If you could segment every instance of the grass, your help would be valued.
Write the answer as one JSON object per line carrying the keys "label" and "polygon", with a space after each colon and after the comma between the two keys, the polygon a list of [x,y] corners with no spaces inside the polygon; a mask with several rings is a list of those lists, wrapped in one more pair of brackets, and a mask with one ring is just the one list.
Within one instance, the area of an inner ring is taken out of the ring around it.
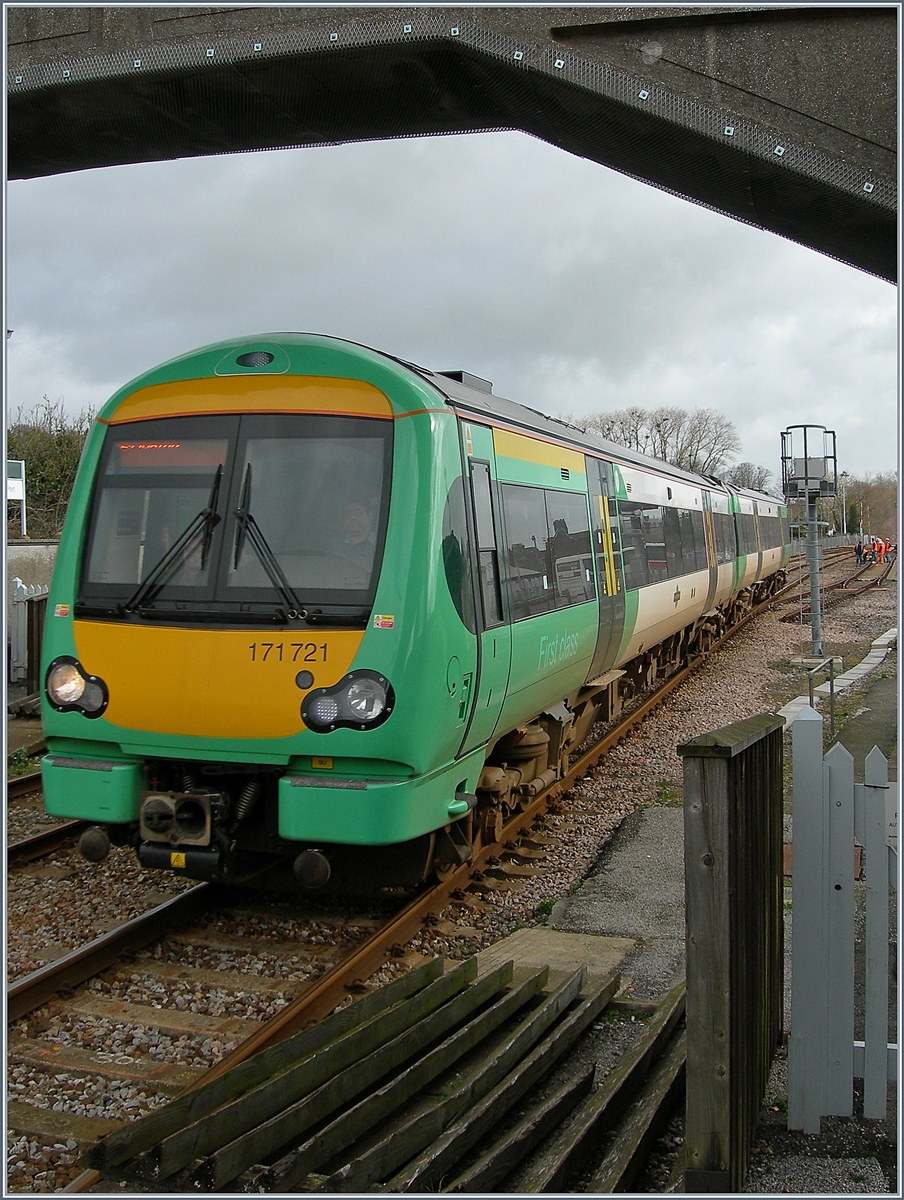
{"label": "grass", "polygon": [[683,807],[683,788],[679,785],[667,779],[663,779],[657,782],[656,803],[662,806],[675,807]]}

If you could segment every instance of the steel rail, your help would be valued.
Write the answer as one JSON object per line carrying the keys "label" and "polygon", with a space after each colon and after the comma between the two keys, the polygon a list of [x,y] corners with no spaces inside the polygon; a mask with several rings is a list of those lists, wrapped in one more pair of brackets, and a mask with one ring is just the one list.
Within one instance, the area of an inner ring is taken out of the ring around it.
{"label": "steel rail", "polygon": [[[879,588],[884,584],[892,570],[894,563],[889,563],[881,574],[874,578],[860,580],[859,586],[852,588],[845,586],[862,575],[862,571],[849,578],[844,584],[832,585],[820,589],[820,600],[822,609],[827,610]],[[785,624],[808,619],[811,615],[811,608],[803,608],[798,612],[791,612],[784,615],[781,619]],[[812,600],[812,593],[808,592],[803,595],[802,600]]]}
{"label": "steel rail", "polygon": [[[470,883],[475,872],[505,851],[506,844],[523,831],[629,733],[719,647],[777,599],[774,595],[745,614],[711,646],[709,651],[676,671],[573,763],[568,772],[508,821],[497,841],[480,848],[476,856],[456,869],[448,878],[420,893],[344,960],[309,987],[195,1083],[192,1088],[216,1076],[252,1054],[329,1013],[343,995],[347,984],[381,967],[391,946],[404,942],[419,931],[427,915],[445,906],[454,891]],[[215,884],[201,884],[19,980],[8,989],[8,1020],[15,1020],[49,1000],[60,987],[73,987],[103,970],[127,950],[147,943],[179,923],[216,904],[220,894]]]}
{"label": "steel rail", "polygon": [[60,989],[72,988],[101,972],[114,963],[127,951],[141,947],[170,931],[176,925],[192,919],[218,902],[220,894],[216,885],[202,883],[21,978],[7,988],[7,1023],[14,1022],[52,999]]}
{"label": "steel rail", "polygon": [[877,579],[873,582],[873,586],[880,587],[888,578],[892,571],[896,565],[897,559],[896,557],[889,560],[884,570]]}
{"label": "steel rail", "polygon": [[7,780],[7,800],[14,800],[41,789],[41,773],[39,770]]}
{"label": "steel rail", "polygon": [[31,861],[48,855],[61,847],[88,826],[88,822],[80,820],[72,820],[48,828],[43,831],[7,845],[7,867],[18,861]]}
{"label": "steel rail", "polygon": [[[871,564],[865,564],[851,575],[837,582],[821,585],[819,590],[821,595],[834,590],[845,589],[865,572]],[[782,589],[775,595],[784,597],[789,590],[794,587],[800,589],[804,578],[809,578],[809,571],[801,573],[800,577]],[[800,591],[795,595],[782,600],[782,603],[791,603],[796,599],[806,600],[812,595],[812,588],[805,591]],[[839,561],[842,556],[836,552],[832,560],[834,562]]]}

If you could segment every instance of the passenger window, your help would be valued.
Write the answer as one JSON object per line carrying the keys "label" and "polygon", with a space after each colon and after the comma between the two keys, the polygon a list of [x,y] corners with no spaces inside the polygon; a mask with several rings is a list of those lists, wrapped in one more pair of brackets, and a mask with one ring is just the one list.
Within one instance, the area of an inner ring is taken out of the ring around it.
{"label": "passenger window", "polygon": [[753,514],[741,513],[737,515],[739,551],[743,556],[758,552],[755,518]]}
{"label": "passenger window", "polygon": [[683,575],[707,568],[707,562],[703,513],[698,510],[677,510],[677,522],[680,528],[680,553],[681,567],[678,573]]}
{"label": "passenger window", "polygon": [[718,512],[713,512],[713,522],[716,540],[716,555],[718,564],[722,564],[732,562],[736,556],[736,537],[734,523],[731,514]]}
{"label": "passenger window", "polygon": [[[662,509],[663,515],[663,525],[667,567],[669,578],[675,578],[684,574],[687,569],[684,562],[683,545],[683,535],[685,531],[680,519],[682,515],[678,510],[666,507]],[[693,542],[691,538],[690,549],[693,554]]]}
{"label": "passenger window", "polygon": [[644,505],[633,501],[618,501],[618,509],[624,569],[624,583],[626,590],[635,590],[647,585],[649,581],[644,534],[643,517]]}
{"label": "passenger window", "polygon": [[595,596],[589,525],[586,499],[583,494],[545,491],[549,538],[548,542],[555,586],[555,607],[562,608],[592,600]]}
{"label": "passenger window", "polygon": [[465,627],[472,633],[476,632],[469,544],[466,519],[463,479],[459,476],[450,487],[444,510],[442,532],[442,554],[445,576],[454,605]]}
{"label": "passenger window", "polygon": [[703,511],[696,510],[689,510],[690,523],[693,533],[695,550],[694,554],[696,570],[707,570],[708,564],[705,529]]}
{"label": "passenger window", "polygon": [[502,495],[507,537],[508,573],[513,621],[592,600],[596,597],[586,495],[518,485],[502,485]]}
{"label": "passenger window", "polygon": [[657,506],[646,506],[643,511],[643,535],[650,583],[654,583],[668,578],[668,561],[666,555],[665,534],[662,509]]}
{"label": "passenger window", "polygon": [[512,619],[516,621],[534,615],[550,611],[556,607],[553,580],[547,544],[549,528],[543,489],[514,485],[503,485],[502,492],[507,541],[509,586],[512,604]]}

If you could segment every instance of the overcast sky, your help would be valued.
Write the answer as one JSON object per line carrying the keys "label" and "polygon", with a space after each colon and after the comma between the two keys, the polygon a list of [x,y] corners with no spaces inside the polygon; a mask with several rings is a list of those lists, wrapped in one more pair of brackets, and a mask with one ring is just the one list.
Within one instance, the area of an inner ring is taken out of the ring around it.
{"label": "overcast sky", "polygon": [[665,404],[716,408],[734,423],[744,446],[740,457],[779,473],[780,431],[791,424],[816,423],[838,433],[838,468],[860,475],[897,469],[897,290],[884,281],[516,133],[457,136],[251,154],[105,169],[7,184],[8,409],[28,409],[45,394],[73,411],[102,404],[114,390],[140,372],[195,347],[234,336],[289,330],[322,332],[362,342],[436,369],[463,368],[493,381],[495,392],[553,415]]}

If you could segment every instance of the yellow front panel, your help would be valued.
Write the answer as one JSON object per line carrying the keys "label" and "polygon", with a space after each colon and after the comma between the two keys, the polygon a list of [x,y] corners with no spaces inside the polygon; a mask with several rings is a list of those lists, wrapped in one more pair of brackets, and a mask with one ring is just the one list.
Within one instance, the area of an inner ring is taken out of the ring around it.
{"label": "yellow front panel", "polygon": [[496,455],[558,468],[565,468],[572,472],[583,474],[585,470],[583,454],[552,443],[494,428],[493,433],[494,446]]}
{"label": "yellow front panel", "polygon": [[157,384],[140,389],[123,399],[109,420],[113,424],[156,418],[163,416],[243,412],[247,411],[335,413],[392,418],[392,409],[388,398],[375,386],[360,380],[310,376],[259,376],[255,377],[217,377]]}
{"label": "yellow front panel", "polygon": [[[105,680],[110,698],[104,718],[117,726],[157,733],[209,738],[283,738],[303,730],[300,705],[310,688],[331,686],[349,671],[364,635],[362,631],[280,631],[199,629],[75,621],[74,634],[78,657],[85,670]],[[314,680],[303,690],[295,681],[302,671],[310,672]]]}

